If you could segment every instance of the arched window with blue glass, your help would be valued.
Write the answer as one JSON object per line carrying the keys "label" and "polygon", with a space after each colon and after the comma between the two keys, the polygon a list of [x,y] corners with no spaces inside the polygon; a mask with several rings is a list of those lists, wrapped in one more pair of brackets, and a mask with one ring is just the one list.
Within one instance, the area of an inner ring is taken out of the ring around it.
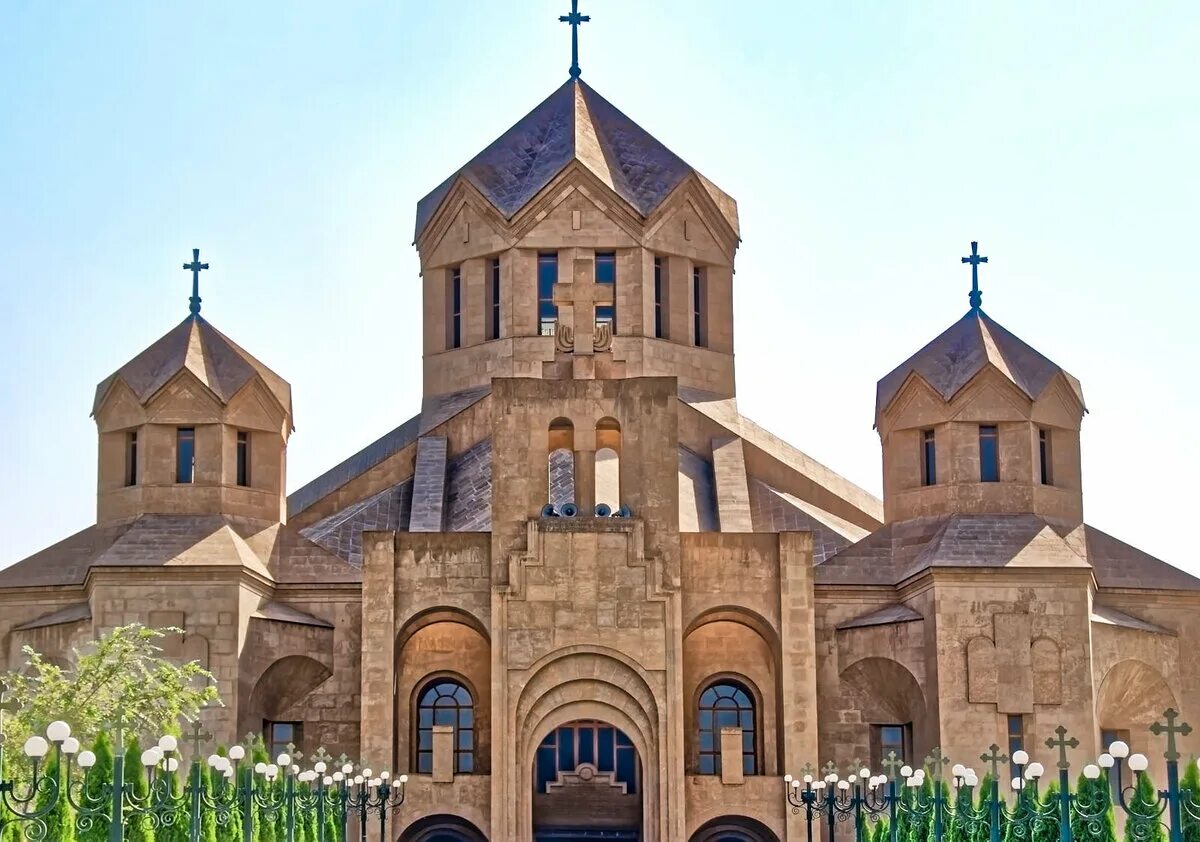
{"label": "arched window with blue glass", "polygon": [[759,772],[755,697],[748,687],[741,682],[727,678],[720,678],[709,683],[700,694],[698,702],[698,773],[709,775],[721,774],[721,731],[725,728],[741,728],[741,750],[743,774],[753,775]]}
{"label": "arched window with blue glass", "polygon": [[453,728],[454,770],[456,774],[471,774],[474,770],[474,757],[475,717],[473,696],[465,684],[452,677],[444,676],[435,678],[424,684],[417,694],[416,739],[416,769],[419,774],[430,774],[433,770],[433,730],[435,726],[449,726]]}

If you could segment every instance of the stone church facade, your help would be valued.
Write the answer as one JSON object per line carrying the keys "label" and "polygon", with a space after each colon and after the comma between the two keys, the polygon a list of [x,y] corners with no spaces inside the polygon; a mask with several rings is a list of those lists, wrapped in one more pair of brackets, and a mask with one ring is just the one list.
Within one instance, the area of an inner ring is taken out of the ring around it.
{"label": "stone church facade", "polygon": [[294,425],[289,383],[195,312],[100,384],[92,406],[99,436],[96,524],[0,572],[0,666],[20,669],[26,643],[65,663],[73,646],[128,621],[184,629],[166,641],[169,656],[200,659],[216,676],[225,706],[205,712],[206,725],[227,744],[252,730],[310,753],[319,746],[410,775],[406,802],[394,827],[400,840],[461,839],[798,840],[780,778],[812,761],[877,765],[888,749],[919,761],[935,746],[967,763],[991,742],[1041,755],[1044,738],[1061,722],[1082,741],[1077,760],[1119,737],[1154,755],[1144,728],[1169,705],[1199,722],[1200,670],[1189,642],[1200,639],[1200,581],[1084,523],[1079,431],[1086,408],[1080,383],[976,307],[878,382],[875,422],[882,443],[884,500],[879,500],[741,415],[736,401],[732,307],[739,226],[736,202],[582,81],[574,77],[417,204],[424,330],[423,401],[416,416],[287,496],[286,447]]}

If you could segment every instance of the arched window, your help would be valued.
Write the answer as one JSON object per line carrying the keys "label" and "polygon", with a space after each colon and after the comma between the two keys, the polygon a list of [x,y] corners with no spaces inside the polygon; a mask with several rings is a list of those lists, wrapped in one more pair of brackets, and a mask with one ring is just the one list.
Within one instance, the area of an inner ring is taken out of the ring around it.
{"label": "arched window", "polygon": [[549,426],[548,469],[548,502],[558,507],[564,504],[577,502],[575,486],[573,424],[569,419],[560,417],[553,420]]}
{"label": "arched window", "polygon": [[597,422],[596,431],[595,503],[606,503],[614,510],[619,509],[623,502],[620,491],[620,463],[621,431],[619,423],[613,418],[606,417]]}
{"label": "arched window", "polygon": [[699,761],[698,770],[700,774],[719,774],[721,770],[721,749],[720,740],[722,728],[738,727],[742,729],[742,753],[743,773],[747,775],[758,774],[757,741],[755,709],[753,697],[747,688],[736,682],[722,679],[709,685],[700,696],[698,709]]}
{"label": "arched window", "polygon": [[454,728],[453,744],[454,748],[454,771],[458,774],[473,773],[474,719],[473,699],[470,691],[461,683],[448,677],[432,680],[419,694],[417,709],[417,773],[432,774],[433,766],[433,726],[450,726]]}

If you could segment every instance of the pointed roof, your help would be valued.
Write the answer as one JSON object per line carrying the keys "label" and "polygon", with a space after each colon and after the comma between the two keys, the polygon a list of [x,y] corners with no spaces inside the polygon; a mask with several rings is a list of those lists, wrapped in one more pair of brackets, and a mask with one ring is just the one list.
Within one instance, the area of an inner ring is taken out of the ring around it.
{"label": "pointed roof", "polygon": [[96,413],[117,379],[121,380],[134,392],[140,403],[145,404],[179,372],[186,369],[205,385],[222,404],[227,403],[246,383],[257,375],[290,417],[292,410],[290,385],[266,366],[223,334],[198,314],[192,314],[98,385],[92,411]]}
{"label": "pointed roof", "polygon": [[695,174],[736,235],[739,231],[736,202],[582,81],[572,78],[459,170],[417,203],[415,238],[419,238],[460,175],[472,183],[506,218],[511,218],[572,161],[579,161],[644,217],[649,215],[688,175]]}
{"label": "pointed roof", "polygon": [[1063,374],[1082,405],[1084,401],[1079,381],[1053,362],[999,324],[979,308],[972,308],[957,322],[878,382],[876,416],[888,407],[910,375],[917,374],[948,401],[988,364],[992,365],[1031,399],[1036,399],[1057,374]]}

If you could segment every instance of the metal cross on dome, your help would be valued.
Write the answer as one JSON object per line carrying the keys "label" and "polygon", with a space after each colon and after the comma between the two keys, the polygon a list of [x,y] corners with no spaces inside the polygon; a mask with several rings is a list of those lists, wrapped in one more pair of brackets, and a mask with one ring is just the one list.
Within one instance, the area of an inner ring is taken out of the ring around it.
{"label": "metal cross on dome", "polygon": [[189,301],[189,308],[192,315],[199,315],[201,307],[201,299],[199,293],[199,275],[200,271],[209,269],[209,263],[200,263],[198,248],[193,248],[193,262],[183,264],[184,269],[192,272],[193,276],[193,282],[192,295]]}
{"label": "metal cross on dome", "polygon": [[978,268],[980,264],[988,262],[988,257],[979,255],[977,241],[971,241],[971,255],[963,257],[961,260],[963,264],[970,264],[972,268],[972,289],[968,299],[973,310],[981,308],[982,294],[979,288],[978,279]]}
{"label": "metal cross on dome", "polygon": [[580,14],[578,10],[578,0],[572,0],[572,9],[570,14],[558,17],[560,22],[568,23],[572,29],[572,63],[569,74],[572,79],[577,78],[581,75],[578,53],[578,29],[581,24],[590,21],[590,16]]}

